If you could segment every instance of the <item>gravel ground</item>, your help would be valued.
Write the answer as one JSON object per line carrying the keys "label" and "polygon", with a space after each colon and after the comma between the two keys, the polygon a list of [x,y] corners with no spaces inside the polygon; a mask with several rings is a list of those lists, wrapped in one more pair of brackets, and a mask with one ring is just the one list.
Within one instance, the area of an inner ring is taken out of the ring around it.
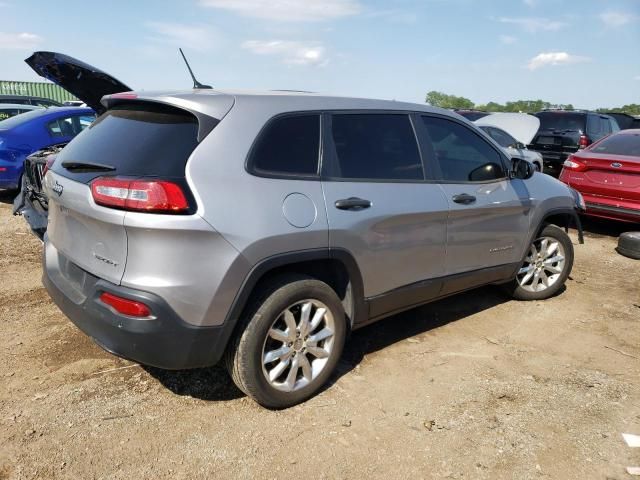
{"label": "gravel ground", "polygon": [[21,218],[11,217],[9,199],[0,197],[0,474],[0,479],[86,479],[321,478],[625,479],[627,466],[640,465],[640,451],[627,448],[620,433],[640,433],[640,262],[620,256],[613,250],[622,227],[590,222],[585,246],[576,245],[575,268],[564,292],[549,301],[525,303],[510,301],[494,288],[480,289],[398,315],[356,332],[348,343],[338,371],[328,389],[303,405],[275,413],[261,408],[240,394],[221,367],[173,373],[141,366],[110,356],[78,331],[49,299],[41,285],[40,244]]}

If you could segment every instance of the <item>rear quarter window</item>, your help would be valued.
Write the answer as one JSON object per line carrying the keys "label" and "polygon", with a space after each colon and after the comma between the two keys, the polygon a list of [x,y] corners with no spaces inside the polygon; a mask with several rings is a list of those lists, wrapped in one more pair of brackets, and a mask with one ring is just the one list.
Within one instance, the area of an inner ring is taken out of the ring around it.
{"label": "rear quarter window", "polygon": [[251,151],[248,162],[249,169],[252,173],[269,176],[314,176],[318,174],[320,147],[320,114],[294,114],[272,119],[259,135]]}

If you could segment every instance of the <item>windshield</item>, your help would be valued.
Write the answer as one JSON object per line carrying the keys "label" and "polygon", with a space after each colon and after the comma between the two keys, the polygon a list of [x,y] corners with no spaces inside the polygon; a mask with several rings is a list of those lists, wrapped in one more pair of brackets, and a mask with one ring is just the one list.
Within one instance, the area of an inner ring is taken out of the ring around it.
{"label": "windshield", "polygon": [[535,114],[540,120],[540,130],[576,131],[584,132],[586,129],[586,115],[581,113],[561,112],[542,112]]}
{"label": "windshield", "polygon": [[594,146],[591,150],[592,152],[599,153],[640,157],[640,133],[628,134],[623,134],[613,135],[606,138]]}

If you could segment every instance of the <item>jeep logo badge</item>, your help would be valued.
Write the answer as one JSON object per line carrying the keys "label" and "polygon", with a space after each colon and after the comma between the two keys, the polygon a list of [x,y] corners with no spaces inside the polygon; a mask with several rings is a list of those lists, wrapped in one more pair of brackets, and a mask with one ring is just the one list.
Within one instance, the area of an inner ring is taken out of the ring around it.
{"label": "jeep logo badge", "polygon": [[60,197],[62,195],[64,187],[56,180],[55,184],[52,186],[52,190]]}

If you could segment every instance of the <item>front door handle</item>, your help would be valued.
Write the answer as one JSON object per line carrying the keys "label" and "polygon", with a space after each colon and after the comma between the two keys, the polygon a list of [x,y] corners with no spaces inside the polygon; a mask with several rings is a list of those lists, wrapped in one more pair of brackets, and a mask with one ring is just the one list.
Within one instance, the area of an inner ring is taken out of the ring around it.
{"label": "front door handle", "polygon": [[453,195],[452,200],[456,203],[466,205],[474,203],[476,201],[476,197],[472,195],[464,193],[461,194]]}
{"label": "front door handle", "polygon": [[350,197],[350,198],[338,200],[335,203],[335,208],[343,210],[360,210],[365,209],[371,207],[372,202],[368,200],[355,197]]}

